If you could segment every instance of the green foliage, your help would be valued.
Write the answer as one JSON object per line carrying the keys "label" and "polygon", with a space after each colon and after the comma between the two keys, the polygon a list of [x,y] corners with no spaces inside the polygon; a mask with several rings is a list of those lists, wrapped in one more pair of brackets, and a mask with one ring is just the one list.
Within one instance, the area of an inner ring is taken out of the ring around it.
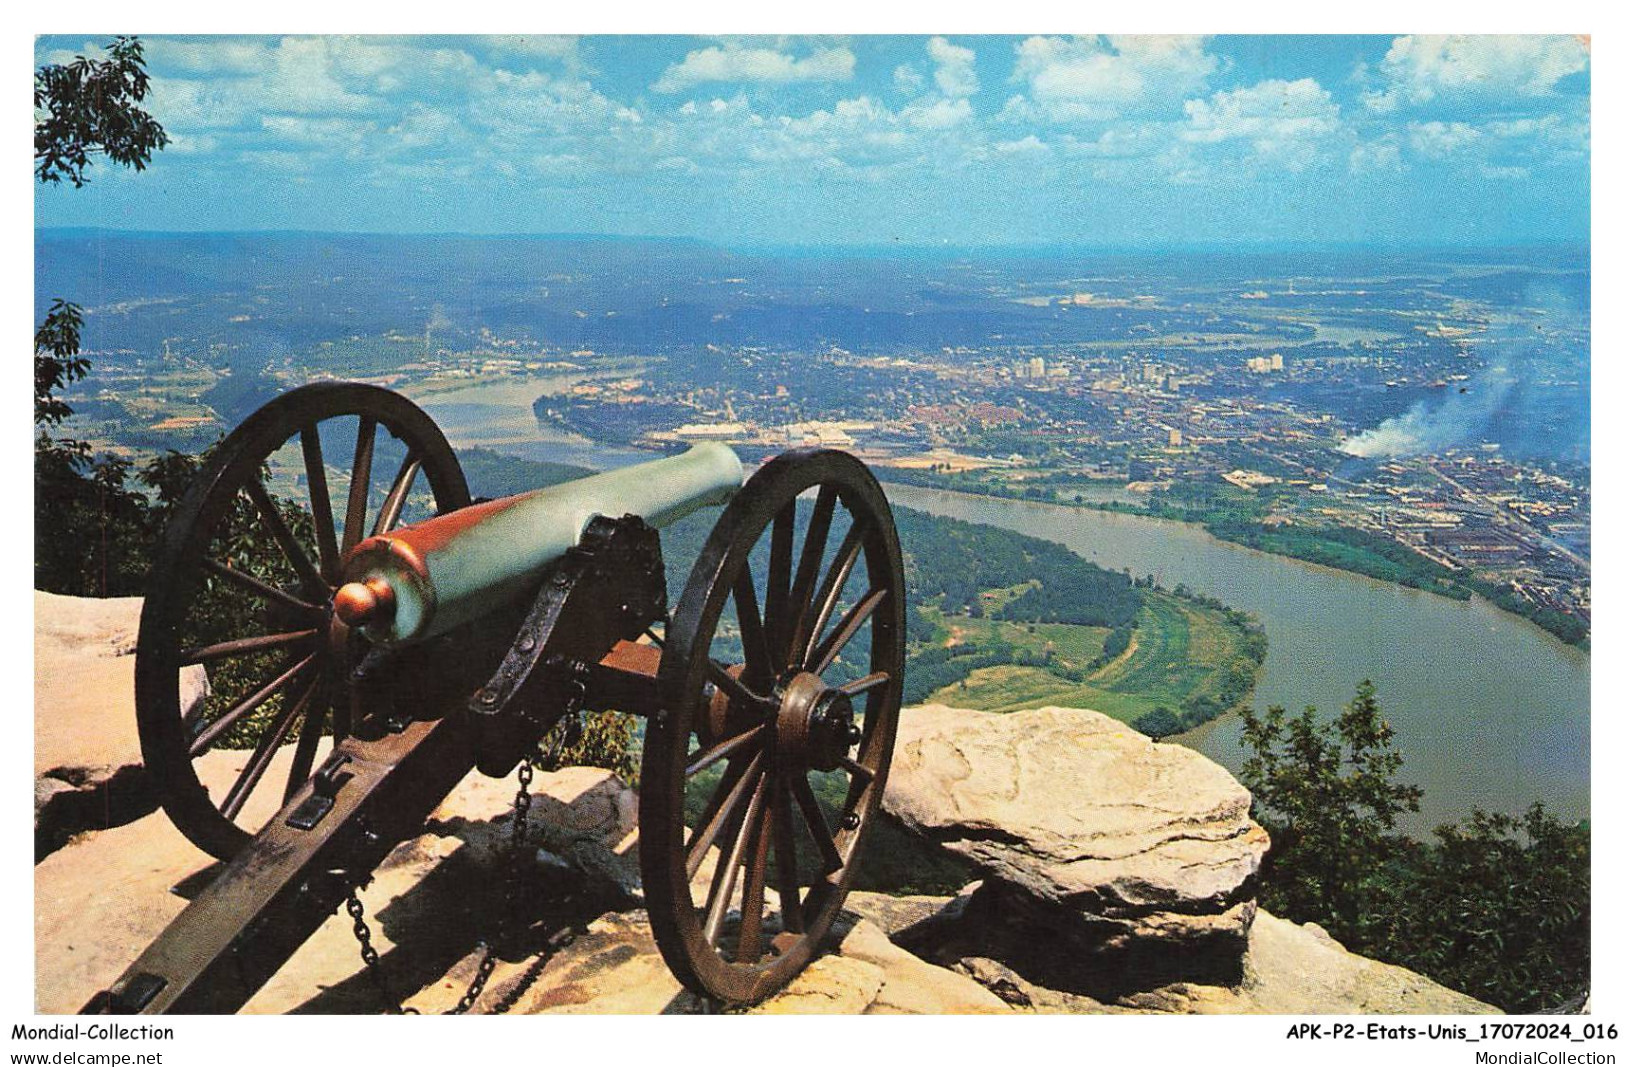
{"label": "green foliage", "polygon": [[1374,686],[1366,680],[1340,716],[1330,723],[1319,720],[1313,707],[1290,719],[1279,706],[1261,716],[1244,707],[1242,781],[1255,795],[1255,815],[1270,833],[1273,845],[1262,870],[1261,903],[1294,921],[1316,921],[1352,950],[1418,970],[1443,983],[1508,1010],[1524,1012],[1554,1008],[1585,992],[1589,984],[1590,834],[1584,824],[1564,824],[1549,818],[1538,804],[1521,817],[1475,811],[1465,825],[1447,824],[1435,829],[1436,843],[1422,844],[1394,830],[1398,814],[1417,811],[1422,790],[1395,780],[1403,759],[1392,747],[1393,733],[1377,705]]}
{"label": "green foliage", "polygon": [[108,48],[106,59],[95,60],[79,55],[66,64],[49,64],[36,70],[34,82],[35,125],[34,130],[35,170],[38,181],[55,184],[67,178],[77,188],[87,183],[84,173],[98,153],[114,163],[143,170],[154,152],[169,144],[169,137],[151,115],[138,106],[146,98],[149,87],[141,43],[136,37],[118,36]]}
{"label": "green foliage", "polygon": [[1538,803],[1521,817],[1475,811],[1466,824],[1439,826],[1434,845],[1418,846],[1379,883],[1381,923],[1368,923],[1366,952],[1422,972],[1514,1013],[1552,1010],[1587,993],[1590,958],[1590,841],[1587,827],[1553,820]]}
{"label": "green foliage", "polygon": [[1502,609],[1526,618],[1566,643],[1589,648],[1589,626],[1585,620],[1568,614],[1535,605],[1521,595],[1510,585],[1493,583],[1473,577],[1465,583],[1476,593],[1483,596]]}
{"label": "green foliage", "polygon": [[1291,917],[1312,916],[1336,935],[1361,929],[1362,907],[1371,895],[1370,881],[1383,863],[1394,857],[1400,842],[1393,833],[1397,815],[1418,810],[1422,789],[1393,779],[1404,759],[1392,746],[1392,731],[1376,703],[1374,686],[1369,680],[1360,682],[1354,699],[1332,723],[1321,722],[1313,706],[1289,720],[1281,706],[1271,706],[1261,718],[1253,708],[1242,707],[1242,743],[1251,753],[1242,766],[1240,780],[1251,790],[1273,842],[1266,873],[1264,903]]}
{"label": "green foliage", "polygon": [[1267,527],[1254,523],[1209,520],[1208,528],[1216,537],[1257,549],[1342,569],[1459,600],[1467,600],[1471,591],[1458,581],[1456,573],[1393,540],[1371,532],[1343,526],[1304,528],[1289,526]]}
{"label": "green foliage", "polygon": [[1027,622],[1062,622],[1082,625],[1115,627],[1129,624],[1143,604],[1143,595],[1126,574],[1103,570],[1061,545],[998,528],[935,516],[900,507],[893,510],[905,556],[906,581],[911,597],[923,602],[938,598],[945,613],[982,611],[982,592],[1040,581],[998,610],[1000,617]]}
{"label": "green foliage", "polygon": [[589,713],[580,712],[567,716],[541,740],[537,764],[540,769],[550,771],[569,766],[589,766],[610,770],[633,788],[638,787],[641,756],[641,741],[638,717],[628,713],[605,711]]}
{"label": "green foliage", "polygon": [[1132,724],[1136,730],[1152,738],[1159,738],[1182,732],[1184,727],[1179,717],[1169,709],[1163,706],[1158,706],[1151,711],[1136,718]]}
{"label": "green foliage", "polygon": [[71,383],[85,377],[90,367],[90,361],[79,354],[83,318],[82,311],[77,305],[58,298],[54,300],[48,314],[36,331],[34,339],[35,405],[35,424],[58,425],[72,410],[56,393]]}
{"label": "green foliage", "polygon": [[1090,669],[1098,669],[1123,654],[1129,647],[1133,639],[1133,625],[1124,625],[1112,629],[1104,641],[1101,652],[1090,664]]}
{"label": "green foliage", "polygon": [[521,459],[488,449],[475,447],[457,450],[457,457],[472,494],[477,497],[497,498],[529,491],[588,476],[594,472],[587,468],[566,464]]}
{"label": "green foliage", "polygon": [[120,596],[140,594],[150,563],[150,548],[157,528],[143,495],[133,482],[131,461],[117,456],[94,458],[85,442],[53,439],[42,433],[35,440],[35,533],[34,588],[74,596]]}
{"label": "green foliage", "polygon": [[[147,569],[153,522],[143,497],[130,483],[130,460],[109,455],[96,460],[85,442],[53,438],[41,429],[35,440],[35,588],[75,595],[115,596],[139,592]],[[79,188],[92,153],[100,152],[115,162],[140,169],[168,140],[159,124],[137,106],[149,88],[140,42],[134,37],[117,37],[102,61],[79,56],[67,64],[50,64],[36,70],[34,86],[36,177],[52,184],[67,178]],[[35,426],[58,426],[73,410],[57,393],[87,375],[92,364],[80,354],[83,313],[76,304],[57,298],[34,335]]]}
{"label": "green foliage", "polygon": [[1014,652],[1008,644],[999,644],[981,647],[973,643],[964,643],[950,647],[930,647],[911,654],[906,665],[903,700],[904,705],[922,703],[936,690],[965,680],[976,669],[1013,662]]}

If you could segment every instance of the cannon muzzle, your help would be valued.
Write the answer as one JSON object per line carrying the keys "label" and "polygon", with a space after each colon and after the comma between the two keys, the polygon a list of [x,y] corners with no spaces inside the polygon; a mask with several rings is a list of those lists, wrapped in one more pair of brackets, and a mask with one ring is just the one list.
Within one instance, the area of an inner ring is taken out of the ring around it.
{"label": "cannon muzzle", "polygon": [[652,527],[662,528],[705,506],[725,503],[739,488],[744,477],[739,457],[725,445],[704,442],[683,454],[608,472],[514,496],[478,504],[361,541],[347,554],[342,566],[343,584],[334,597],[334,612],[351,627],[361,627],[372,641],[390,645],[422,640],[453,629],[530,589],[541,572],[576,544],[593,516],[637,515]]}

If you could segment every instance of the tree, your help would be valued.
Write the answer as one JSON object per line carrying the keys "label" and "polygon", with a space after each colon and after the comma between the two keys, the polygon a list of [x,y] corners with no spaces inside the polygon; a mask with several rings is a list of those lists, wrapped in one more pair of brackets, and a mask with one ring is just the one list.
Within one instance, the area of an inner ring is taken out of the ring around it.
{"label": "tree", "polygon": [[[91,364],[80,352],[84,317],[80,306],[56,298],[34,337],[35,407],[35,490],[37,514],[51,516],[51,523],[36,523],[35,587],[78,595],[105,595],[132,592],[146,569],[141,553],[149,539],[148,516],[141,496],[129,483],[130,461],[114,457],[93,458],[87,443],[69,438],[53,438],[45,427],[58,427],[73,411],[59,393],[88,374]],[[169,140],[159,123],[138,106],[150,88],[139,39],[118,36],[102,61],[77,56],[67,64],[49,64],[35,71],[35,175],[40,182],[54,184],[66,178],[77,188],[87,183],[84,173],[97,154],[140,171]]]}
{"label": "tree", "polygon": [[1523,817],[1475,811],[1464,824],[1447,824],[1435,830],[1436,844],[1418,847],[1381,882],[1372,910],[1385,916],[1385,922],[1368,924],[1369,941],[1360,951],[1424,972],[1451,986],[1513,1012],[1548,1011],[1579,1003],[1588,989],[1591,941],[1589,832],[1585,824],[1556,821],[1537,803]]}
{"label": "tree", "polygon": [[1312,707],[1290,720],[1279,706],[1260,716],[1249,707],[1242,708],[1244,760],[1240,778],[1255,795],[1255,815],[1273,839],[1260,876],[1262,904],[1289,919],[1318,922],[1351,950],[1421,971],[1440,982],[1513,1012],[1547,1010],[1578,1002],[1589,987],[1590,899],[1589,828],[1552,819],[1537,803],[1522,817],[1475,811],[1465,823],[1438,826],[1434,843],[1424,844],[1396,831],[1397,816],[1418,810],[1421,789],[1395,780],[1403,762],[1368,680],[1337,720],[1321,722]]}
{"label": "tree", "polygon": [[37,69],[34,82],[35,136],[35,172],[39,182],[56,184],[67,178],[77,189],[87,183],[84,173],[97,153],[121,165],[144,169],[154,152],[169,144],[169,137],[155,119],[138,105],[146,98],[150,85],[139,38],[119,35],[107,51],[107,59],[95,60],[79,55],[66,64],[49,64]]}
{"label": "tree", "polygon": [[82,310],[76,305],[60,299],[54,300],[49,313],[36,331],[34,342],[35,396],[35,424],[57,425],[73,411],[56,393],[70,383],[82,379],[89,370],[90,360],[79,355],[81,333],[83,322]]}
{"label": "tree", "polygon": [[1282,707],[1271,706],[1261,719],[1252,707],[1242,706],[1243,746],[1251,751],[1241,770],[1241,781],[1253,792],[1260,821],[1271,834],[1273,845],[1266,863],[1264,903],[1290,917],[1314,919],[1342,938],[1361,941],[1362,908],[1383,865],[1410,843],[1393,832],[1398,814],[1418,811],[1422,789],[1394,780],[1404,759],[1392,746],[1393,729],[1381,715],[1372,681],[1359,683],[1355,698],[1331,724],[1319,720],[1313,707],[1288,720]]}

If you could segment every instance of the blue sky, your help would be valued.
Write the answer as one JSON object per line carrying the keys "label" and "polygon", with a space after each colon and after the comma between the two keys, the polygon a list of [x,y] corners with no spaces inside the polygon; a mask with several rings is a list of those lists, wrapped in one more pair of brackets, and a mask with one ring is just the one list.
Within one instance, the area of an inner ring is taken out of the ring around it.
{"label": "blue sky", "polygon": [[[1390,37],[921,37],[717,38],[600,36],[576,38],[404,37],[147,37],[151,110],[175,140],[142,174],[98,164],[86,189],[37,188],[35,224],[158,230],[284,229],[695,236],[726,244],[1073,244],[1108,246],[1314,243],[1493,244],[1587,240],[1590,222],[1589,44],[1569,36]],[[39,38],[36,65],[94,53],[99,38]]]}

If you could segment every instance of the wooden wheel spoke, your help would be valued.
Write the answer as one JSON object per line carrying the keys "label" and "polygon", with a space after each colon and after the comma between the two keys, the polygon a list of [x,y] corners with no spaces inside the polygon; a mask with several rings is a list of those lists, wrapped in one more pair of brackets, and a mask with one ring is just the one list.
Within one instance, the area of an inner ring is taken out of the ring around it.
{"label": "wooden wheel spoke", "polygon": [[768,578],[764,617],[768,644],[773,660],[772,674],[776,675],[787,665],[786,646],[789,636],[785,631],[786,614],[790,588],[796,506],[793,498],[774,518],[770,543]]}
{"label": "wooden wheel spoke", "polygon": [[844,860],[829,828],[826,820],[808,781],[803,775],[792,775],[790,782],[791,792],[802,813],[812,838],[824,862],[824,875],[828,876],[844,867]]}
{"label": "wooden wheel spoke", "polygon": [[[202,463],[183,507],[174,508],[154,554],[134,672],[136,717],[145,764],[169,819],[188,839],[218,859],[231,859],[252,837],[245,815],[257,819],[260,802],[299,795],[329,742],[345,737],[351,715],[351,689],[342,650],[328,648],[330,602],[346,551],[367,534],[378,510],[386,527],[404,521],[420,499],[432,498],[435,510],[446,514],[470,503],[466,479],[444,435],[418,406],[399,395],[368,383],[320,382],[290,390],[267,403],[226,436]],[[214,695],[176,708],[176,671],[208,666]],[[212,792],[203,785],[196,760],[227,745],[245,748],[230,755],[235,771]],[[389,431],[387,470],[374,475],[383,428]],[[220,624],[222,610],[239,622]]]}
{"label": "wooden wheel spoke", "polygon": [[889,590],[881,588],[869,591],[843,618],[836,628],[808,658],[809,668],[814,674],[823,674],[887,596]]}
{"label": "wooden wheel spoke", "polygon": [[290,666],[281,674],[211,723],[190,743],[189,754],[194,758],[211,747],[213,743],[237,721],[263,704],[271,697],[281,690],[315,661],[317,653],[311,653]]}
{"label": "wooden wheel spoke", "polygon": [[415,479],[421,467],[421,461],[414,453],[408,452],[382,505],[372,530],[372,535],[377,536],[388,532],[397,525]]}
{"label": "wooden wheel spoke", "polygon": [[201,562],[204,569],[263,597],[299,611],[315,614],[324,614],[324,608],[300,599],[259,579],[245,571],[231,567],[212,559],[206,558]]}
{"label": "wooden wheel spoke", "polygon": [[328,587],[319,570],[291,532],[279,508],[258,478],[250,478],[243,486],[285,557],[305,583],[309,591],[326,594]]}
{"label": "wooden wheel spoke", "polygon": [[221,804],[221,812],[227,819],[235,819],[240,812],[247,798],[258,784],[295,721],[309,704],[318,685],[314,683],[307,687],[302,695],[281,712],[272,728],[261,738],[250,759]]}
{"label": "wooden wheel spoke", "polygon": [[[772,837],[775,805],[767,805],[762,812],[760,822],[750,843],[752,847],[746,858],[746,875],[741,905],[741,922],[735,956],[736,962],[751,964],[757,961],[762,951],[762,929],[769,847]],[[763,782],[764,787],[772,789],[771,783]]]}
{"label": "wooden wheel spoke", "polygon": [[370,488],[371,470],[376,434],[376,421],[372,416],[362,415],[359,420],[348,498],[342,546],[344,552],[348,553],[361,539],[364,526]]}
{"label": "wooden wheel spoke", "polygon": [[822,636],[839,601],[863,547],[863,539],[867,531],[866,524],[854,517],[852,524],[837,551],[828,573],[814,600],[811,623],[807,626],[801,644],[803,648],[814,645]]}
{"label": "wooden wheel spoke", "polygon": [[790,596],[789,611],[785,624],[789,638],[786,660],[789,665],[802,666],[807,643],[806,632],[815,587],[822,564],[829,530],[837,498],[837,489],[832,485],[822,485],[819,491],[804,538],[802,550]]}
{"label": "wooden wheel spoke", "polygon": [[754,840],[762,812],[762,803],[768,776],[764,774],[758,777],[738,833],[730,844],[714,875],[704,930],[705,939],[715,947],[732,897],[744,850]]}
{"label": "wooden wheel spoke", "polygon": [[312,640],[319,632],[315,629],[304,630],[262,635],[230,640],[183,650],[179,656],[179,665],[184,666],[208,662],[219,659],[306,643]]}
{"label": "wooden wheel spoke", "polygon": [[776,867],[775,887],[780,897],[782,924],[785,932],[800,933],[804,931],[804,921],[802,915],[795,854],[795,834],[789,785],[784,774],[775,780],[773,823],[776,834],[774,844]]}
{"label": "wooden wheel spoke", "polygon": [[316,533],[322,573],[329,582],[336,582],[339,562],[337,538],[326,476],[326,471],[317,424],[313,423],[302,429],[300,433],[313,521]]}
{"label": "wooden wheel spoke", "polygon": [[745,749],[758,744],[767,729],[767,724],[763,723],[716,744],[710,748],[695,754],[695,758],[685,769],[685,777],[691,777],[722,759],[731,757]]}
{"label": "wooden wheel spoke", "polygon": [[707,677],[711,683],[728,695],[729,699],[746,708],[758,708],[767,703],[766,699],[751,691],[723,665],[712,659],[707,663]]}
{"label": "wooden wheel spoke", "polygon": [[733,593],[746,666],[746,673],[755,683],[771,680],[777,672],[767,635],[764,629],[752,574],[747,560],[734,584]]}
{"label": "wooden wheel spoke", "polygon": [[734,765],[730,764],[729,773],[718,786],[706,811],[700,821],[700,828],[690,840],[685,863],[687,876],[691,880],[697,872],[706,853],[716,840],[719,833],[737,814],[742,798],[749,795],[761,773],[762,756],[759,752],[742,771],[734,773]]}
{"label": "wooden wheel spoke", "polygon": [[304,783],[309,779],[331,701],[331,696],[326,687],[318,684],[314,697],[314,701],[303,723],[284,790],[283,803],[287,803]]}
{"label": "wooden wheel spoke", "polygon": [[861,780],[861,786],[866,786],[874,777],[874,771],[848,756],[843,756],[840,760],[840,766],[848,772],[856,782]]}
{"label": "wooden wheel spoke", "polygon": [[[905,654],[903,562],[885,495],[857,459],[833,450],[808,449],[766,461],[730,501],[707,541],[677,605],[661,660],[659,714],[646,734],[644,794],[640,804],[641,862],[651,927],[674,972],[693,992],[725,1002],[756,1002],[784,987],[817,952],[858,876],[852,859],[863,846],[889,765]],[[854,743],[822,737],[828,724],[806,702],[829,698],[839,714],[863,696]],[[821,682],[802,674],[827,674],[837,658],[840,675]],[[844,691],[826,690],[851,678]]]}
{"label": "wooden wheel spoke", "polygon": [[890,682],[891,678],[890,674],[882,671],[873,673],[853,681],[837,687],[844,694],[849,697],[855,697],[885,685]]}

